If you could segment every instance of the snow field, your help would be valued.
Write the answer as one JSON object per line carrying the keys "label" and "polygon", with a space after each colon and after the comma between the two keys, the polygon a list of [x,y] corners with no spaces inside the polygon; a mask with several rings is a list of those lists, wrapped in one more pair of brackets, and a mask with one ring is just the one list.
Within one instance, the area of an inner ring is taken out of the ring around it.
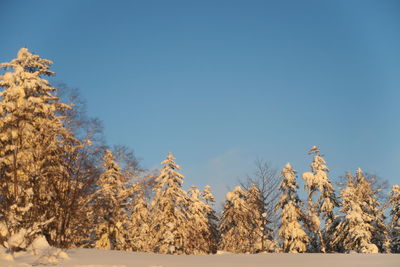
{"label": "snow field", "polygon": [[37,262],[38,256],[28,255],[28,253],[17,253],[15,259],[12,261],[0,258],[0,267],[19,267],[38,266],[82,267],[198,267],[202,266],[213,267],[251,267],[256,266],[301,267],[311,267],[315,266],[322,267],[343,267],[348,266],[355,267],[359,266],[366,267],[400,267],[400,255],[395,254],[306,254],[267,253],[265,254],[235,254],[225,253],[213,255],[165,255],[149,253],[139,253],[107,250],[85,249],[71,249],[67,251],[68,258],[60,260],[56,263],[45,263],[41,264]]}

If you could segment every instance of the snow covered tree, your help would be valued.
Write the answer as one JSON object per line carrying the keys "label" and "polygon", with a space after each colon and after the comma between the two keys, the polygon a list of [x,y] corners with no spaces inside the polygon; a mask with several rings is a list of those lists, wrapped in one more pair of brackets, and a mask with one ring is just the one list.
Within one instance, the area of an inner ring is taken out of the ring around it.
{"label": "snow covered tree", "polygon": [[188,229],[188,217],[186,211],[189,204],[187,193],[182,189],[182,185],[184,176],[179,172],[180,168],[178,164],[176,164],[175,159],[172,153],[169,153],[166,160],[160,163],[164,165],[159,175],[156,179],[154,188],[155,194],[151,209],[152,223],[150,230],[152,237],[152,250],[155,252],[165,254],[184,254],[187,246],[189,232]]}
{"label": "snow covered tree", "polygon": [[103,162],[104,171],[100,176],[98,182],[99,189],[95,205],[94,206],[95,211],[96,235],[95,247],[101,249],[114,249],[121,250],[126,249],[126,239],[128,234],[126,230],[128,225],[127,206],[127,200],[131,193],[127,185],[127,182],[121,174],[121,169],[115,161],[112,153],[110,150],[106,150],[104,155]]}
{"label": "snow covered tree", "polygon": [[288,162],[282,170],[281,174],[283,178],[280,187],[281,192],[282,192],[280,200],[276,206],[276,210],[281,209],[281,224],[278,231],[278,235],[282,241],[282,251],[288,253],[300,253],[306,251],[309,240],[299,221],[303,220],[304,216],[301,209],[302,203],[297,194],[298,186],[296,182],[296,172]]}
{"label": "snow covered tree", "polygon": [[12,250],[24,249],[33,239],[35,235],[49,231],[48,226],[52,221],[57,221],[55,211],[60,208],[61,203],[56,201],[55,196],[57,191],[66,190],[60,181],[66,174],[68,167],[63,160],[65,156],[76,151],[80,142],[64,127],[63,118],[57,114],[66,109],[71,109],[68,105],[62,104],[54,94],[55,89],[42,77],[55,75],[49,69],[52,62],[31,53],[25,48],[21,48],[17,54],[17,58],[7,63],[0,64],[0,69],[11,70],[0,76],[0,88],[4,89],[0,93],[0,183],[0,190],[1,219],[7,227],[9,243],[16,239],[25,241],[17,245],[8,244]]}
{"label": "snow covered tree", "polygon": [[236,186],[233,191],[226,194],[226,200],[224,204],[224,208],[222,212],[222,216],[220,222],[219,230],[221,238],[220,241],[220,249],[230,252],[237,253],[241,253],[250,252],[250,243],[251,245],[250,235],[247,223],[248,223],[248,206],[245,200],[245,193],[240,186]]}
{"label": "snow covered tree", "polygon": [[390,234],[391,238],[391,251],[394,253],[400,253],[400,186],[398,185],[394,185],[390,193],[390,203],[392,207],[390,213],[392,217],[390,226],[391,228]]}
{"label": "snow covered tree", "polygon": [[326,162],[322,155],[320,153],[320,148],[314,145],[308,153],[314,155],[313,161],[311,164],[311,168],[312,172],[305,172],[302,176],[305,181],[305,188],[308,193],[308,212],[306,221],[306,225],[309,232],[310,242],[310,251],[315,252],[326,252],[326,244],[329,243],[330,234],[323,234],[323,231],[320,225],[321,219],[325,221],[325,231],[328,233],[334,219],[333,209],[338,206],[338,204],[333,187],[328,177],[329,168],[327,167]]}
{"label": "snow covered tree", "polygon": [[215,199],[211,191],[211,187],[207,184],[204,188],[202,198],[203,198],[207,205],[206,209],[206,214],[208,222],[208,227],[209,227],[208,231],[210,234],[208,241],[209,252],[212,253],[216,253],[217,251],[219,239],[218,224],[218,218],[213,207],[214,203],[215,203]]}
{"label": "snow covered tree", "polygon": [[260,159],[255,160],[255,172],[248,176],[240,181],[240,185],[244,190],[248,190],[254,184],[259,190],[262,196],[262,200],[264,204],[264,211],[266,215],[265,219],[268,224],[268,227],[265,227],[265,233],[264,240],[268,240],[273,233],[271,228],[277,228],[279,224],[279,214],[275,212],[275,207],[279,199],[280,192],[279,188],[281,181],[279,173],[277,168],[272,167],[270,163]]}
{"label": "snow covered tree", "polygon": [[250,187],[246,193],[240,186],[235,187],[235,189],[227,194],[227,199],[225,202],[219,229],[221,237],[220,244],[221,249],[236,253],[255,253],[260,252],[265,249],[265,244],[268,243],[269,248],[272,245],[264,240],[265,220],[264,205],[261,198],[261,193],[255,185]]}
{"label": "snow covered tree", "polygon": [[387,225],[385,223],[386,218],[384,214],[386,207],[380,204],[377,199],[377,195],[380,191],[375,191],[372,186],[372,183],[368,181],[361,169],[356,170],[357,187],[359,194],[359,199],[360,205],[363,211],[368,214],[371,218],[370,223],[372,227],[372,235],[371,242],[377,246],[378,250],[382,253],[386,253],[390,252],[389,238]]}
{"label": "snow covered tree", "polygon": [[[261,192],[256,185],[251,185],[246,193],[245,198],[248,207],[249,227],[249,231],[250,247],[249,252],[252,253],[260,252],[265,250],[265,245],[268,240],[268,245],[271,246],[271,237],[268,239],[266,238],[268,233],[267,232],[266,226],[268,222],[266,219],[265,207],[263,202]],[[269,250],[271,249],[269,246]]]}
{"label": "snow covered tree", "polygon": [[350,173],[346,174],[348,181],[346,187],[341,191],[340,198],[342,199],[341,212],[344,216],[336,228],[335,231],[331,246],[338,252],[343,252],[354,251],[364,253],[378,253],[378,247],[374,244],[372,242],[374,227],[371,223],[374,217],[366,209],[365,194],[368,195],[370,190],[369,184],[367,183],[362,175],[361,169],[357,169],[356,174],[356,179],[354,179]]}
{"label": "snow covered tree", "polygon": [[189,230],[190,231],[188,243],[186,250],[186,254],[206,254],[211,252],[209,240],[212,238],[212,233],[210,232],[209,219],[208,221],[209,206],[201,200],[201,191],[194,186],[192,186],[188,192],[189,197],[189,201],[187,209]]}
{"label": "snow covered tree", "polygon": [[372,189],[371,183],[365,178],[361,171],[357,173],[358,181],[358,188],[360,192],[361,197],[360,198],[360,205],[364,212],[368,214],[371,219],[370,223],[372,227],[372,236],[371,241],[378,249],[380,253],[390,253],[390,246],[389,231],[388,227],[385,222],[386,218],[385,214],[386,205],[382,206],[377,200],[376,192]]}
{"label": "snow covered tree", "polygon": [[142,184],[138,182],[134,185],[135,197],[132,204],[131,213],[131,217],[129,225],[129,240],[132,251],[143,252],[148,252],[150,248],[149,249],[150,226],[150,222],[149,207],[144,195],[144,189]]}

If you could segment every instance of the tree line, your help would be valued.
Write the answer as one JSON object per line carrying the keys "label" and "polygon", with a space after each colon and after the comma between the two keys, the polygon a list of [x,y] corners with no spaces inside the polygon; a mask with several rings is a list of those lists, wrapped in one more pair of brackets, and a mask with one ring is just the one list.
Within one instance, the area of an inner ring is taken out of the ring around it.
{"label": "tree line", "polygon": [[[336,191],[328,176],[329,168],[318,146],[313,146],[309,152],[313,158],[310,171],[302,174],[307,194],[306,202],[298,196],[297,172],[288,162],[279,174],[264,163],[258,160],[256,176],[248,177],[227,194],[221,214],[217,214],[214,207],[214,197],[208,185],[202,191],[193,185],[187,192],[182,186],[184,178],[172,153],[168,154],[159,172],[144,172],[133,154],[127,147],[119,146],[111,149],[105,145],[100,121],[88,117],[84,110],[84,104],[77,93],[54,88],[45,78],[55,74],[50,69],[52,62],[33,54],[27,48],[21,48],[15,59],[0,65],[4,72],[0,77],[0,244],[11,251],[27,250],[38,236],[44,236],[52,246],[63,248],[80,247],[171,254],[211,254],[221,250],[238,253],[280,252],[293,253],[311,252],[326,253],[340,252],[381,253],[400,253],[400,186],[393,185],[388,202],[379,201],[381,192],[361,169],[356,169],[355,174],[347,173],[342,189]],[[386,212],[390,205],[390,219]]]}

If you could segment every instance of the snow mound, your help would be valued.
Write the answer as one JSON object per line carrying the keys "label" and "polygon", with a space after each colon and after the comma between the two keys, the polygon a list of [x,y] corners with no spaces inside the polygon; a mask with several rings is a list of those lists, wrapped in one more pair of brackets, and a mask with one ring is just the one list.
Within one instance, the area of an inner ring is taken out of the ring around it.
{"label": "snow mound", "polygon": [[69,257],[66,252],[60,249],[53,248],[49,248],[49,249],[43,251],[37,260],[32,263],[32,266],[45,265],[56,265],[60,263],[60,261],[64,260],[69,259]]}
{"label": "snow mound", "polygon": [[51,248],[46,239],[44,236],[39,236],[27,247],[28,251],[30,251],[35,255],[37,255]]}

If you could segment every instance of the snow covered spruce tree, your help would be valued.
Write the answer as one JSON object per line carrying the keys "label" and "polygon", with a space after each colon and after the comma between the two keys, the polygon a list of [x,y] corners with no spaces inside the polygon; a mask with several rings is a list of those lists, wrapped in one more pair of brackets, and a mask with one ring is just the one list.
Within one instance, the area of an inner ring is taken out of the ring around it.
{"label": "snow covered spruce tree", "polygon": [[164,165],[159,175],[156,179],[154,188],[155,194],[151,209],[152,224],[150,229],[152,245],[152,251],[164,254],[184,254],[188,245],[188,236],[190,232],[188,229],[188,224],[187,207],[189,206],[187,193],[182,189],[182,185],[184,176],[178,172],[181,168],[176,164],[175,159],[172,153],[168,153],[167,159],[160,163]]}
{"label": "snow covered spruce tree", "polygon": [[341,221],[337,227],[332,240],[332,247],[338,252],[345,252],[354,251],[364,253],[378,253],[378,247],[371,242],[374,228],[371,224],[373,217],[365,209],[365,205],[363,195],[364,193],[369,194],[369,192],[363,192],[364,190],[369,191],[368,184],[363,177],[361,169],[358,169],[356,173],[356,179],[348,172],[346,176],[348,181],[346,187],[341,191],[340,198],[342,199],[342,203],[340,211],[344,215]]}
{"label": "snow covered spruce tree", "polygon": [[100,176],[97,184],[98,184],[99,189],[94,207],[94,218],[96,226],[95,233],[95,247],[99,249],[107,249],[126,250],[127,240],[128,218],[126,210],[127,210],[127,200],[131,193],[127,185],[127,182],[121,173],[119,165],[115,162],[113,154],[110,150],[106,150],[103,159],[104,172]]}
{"label": "snow covered spruce tree", "polygon": [[357,172],[358,189],[360,193],[360,199],[361,207],[371,218],[370,223],[372,227],[372,235],[371,242],[378,248],[378,252],[383,253],[390,253],[390,246],[389,231],[388,227],[385,222],[386,218],[385,213],[386,205],[382,205],[378,202],[377,197],[378,192],[380,191],[376,191],[372,188],[372,184],[366,178],[360,168]]}
{"label": "snow covered spruce tree", "polygon": [[57,115],[63,110],[71,108],[67,105],[63,104],[52,94],[55,90],[44,77],[55,75],[49,69],[52,62],[31,53],[25,48],[21,48],[17,54],[17,58],[7,63],[0,64],[1,68],[9,71],[0,76],[0,118],[0,173],[1,177],[0,190],[0,219],[6,227],[5,235],[1,239],[6,240],[3,244],[12,250],[25,249],[37,234],[45,233],[50,237],[48,225],[53,221],[58,220],[55,213],[60,207],[61,203],[56,200],[56,192],[65,190],[64,185],[59,182],[66,174],[68,167],[62,158],[68,154],[73,154],[80,144],[64,126],[62,117]]}
{"label": "snow covered spruce tree", "polygon": [[304,216],[301,209],[302,203],[297,194],[298,186],[296,182],[296,172],[288,162],[284,168],[283,168],[281,173],[283,177],[280,187],[281,192],[282,192],[280,200],[277,204],[275,209],[277,210],[281,209],[281,224],[278,231],[278,235],[282,241],[282,251],[286,253],[300,253],[306,251],[309,240],[307,235],[299,222],[304,219]]}
{"label": "snow covered spruce tree", "polygon": [[144,195],[144,189],[142,183],[139,182],[134,185],[135,196],[133,200],[131,210],[130,208],[131,216],[129,226],[129,234],[128,232],[130,246],[131,250],[138,252],[148,252],[150,248],[149,249],[150,226],[150,220],[149,209],[147,201]]}
{"label": "snow covered spruce tree", "polygon": [[[329,168],[326,165],[326,161],[320,153],[320,148],[317,146],[313,146],[308,154],[314,154],[313,162],[310,164],[312,172],[305,172],[302,176],[305,181],[305,188],[308,192],[306,224],[310,240],[309,247],[309,252],[326,252],[330,237],[329,233],[334,219],[333,209],[338,206],[338,204],[333,187],[328,177]],[[325,221],[325,235],[321,227],[321,219]]]}
{"label": "snow covered spruce tree", "polygon": [[260,192],[256,186],[251,186],[247,192],[243,191],[241,187],[237,186],[234,191],[227,194],[219,229],[221,237],[220,244],[220,248],[224,250],[236,253],[256,253],[262,251],[264,248],[264,239],[265,216]]}
{"label": "snow covered spruce tree", "polygon": [[398,185],[394,185],[390,193],[390,203],[392,207],[390,213],[392,217],[390,225],[391,249],[392,253],[400,253],[400,186]]}
{"label": "snow covered spruce tree", "polygon": [[247,224],[248,220],[248,208],[247,204],[245,200],[245,193],[240,186],[236,186],[233,191],[226,194],[226,200],[224,204],[224,209],[223,209],[219,227],[220,237],[220,249],[226,251],[234,253],[242,253],[249,252],[250,246],[250,235]]}
{"label": "snow covered spruce tree", "polygon": [[386,207],[385,205],[382,206],[377,199],[377,195],[380,191],[374,190],[370,181],[366,178],[361,169],[356,170],[357,188],[359,193],[359,197],[360,205],[363,211],[369,215],[371,219],[370,223],[372,227],[372,235],[371,242],[377,247],[379,252],[386,253],[390,252],[390,244],[388,229],[387,225],[385,223],[386,216],[384,215]]}
{"label": "snow covered spruce tree", "polygon": [[252,184],[254,185],[250,186],[246,194],[245,200],[246,200],[249,210],[248,209],[249,217],[249,222],[250,230],[249,228],[250,238],[250,252],[254,253],[262,251],[274,251],[275,247],[271,234],[271,230],[267,228],[267,224],[269,223],[266,218],[267,216],[264,205],[261,192],[256,185]]}
{"label": "snow covered spruce tree", "polygon": [[211,191],[211,187],[207,184],[204,188],[202,196],[207,205],[206,209],[206,214],[208,222],[208,227],[209,227],[208,231],[210,234],[208,241],[208,247],[210,252],[212,253],[216,253],[218,248],[219,237],[218,226],[218,218],[214,209],[213,206],[215,202],[215,199]]}
{"label": "snow covered spruce tree", "polygon": [[189,237],[188,244],[186,248],[186,254],[207,254],[211,252],[210,243],[210,239],[212,238],[212,234],[210,231],[208,216],[209,210],[209,206],[201,200],[201,191],[194,186],[192,186],[188,192],[189,198],[189,203],[187,212],[188,216],[188,223],[190,232]]}

